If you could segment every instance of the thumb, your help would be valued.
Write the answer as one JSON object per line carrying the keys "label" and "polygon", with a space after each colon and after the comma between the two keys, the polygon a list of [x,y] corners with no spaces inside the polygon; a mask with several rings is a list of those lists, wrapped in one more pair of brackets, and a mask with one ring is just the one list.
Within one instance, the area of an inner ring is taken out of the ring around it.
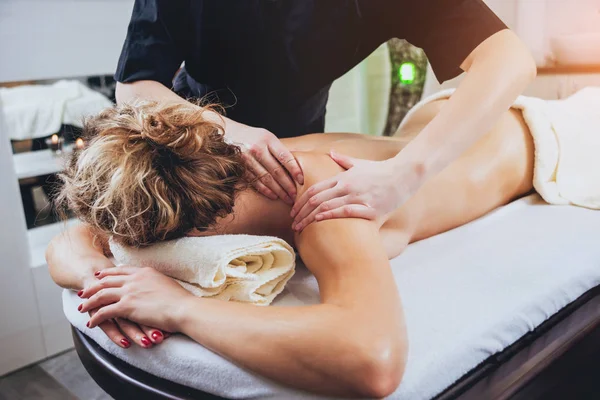
{"label": "thumb", "polygon": [[330,157],[338,164],[342,167],[347,170],[353,167],[355,162],[354,158],[341,154],[338,153],[332,150],[331,152],[330,150]]}

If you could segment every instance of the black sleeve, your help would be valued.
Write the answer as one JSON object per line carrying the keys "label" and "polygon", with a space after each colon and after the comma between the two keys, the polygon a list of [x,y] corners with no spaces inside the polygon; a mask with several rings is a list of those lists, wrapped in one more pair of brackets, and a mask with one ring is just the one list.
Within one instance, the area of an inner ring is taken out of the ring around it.
{"label": "black sleeve", "polygon": [[405,39],[414,45],[423,48],[437,78],[441,82],[455,77],[461,73],[460,65],[478,45],[497,32],[507,28],[505,24],[487,6],[482,0],[418,0],[413,2],[411,7],[414,12],[409,17],[411,29],[406,31]]}
{"label": "black sleeve", "polygon": [[127,34],[118,63],[115,75],[116,80],[124,83],[142,80],[154,80],[170,88],[172,84],[172,80],[177,70],[186,57],[187,46],[186,31],[189,26],[188,20],[190,16],[188,0],[135,0],[132,16],[128,28]]}

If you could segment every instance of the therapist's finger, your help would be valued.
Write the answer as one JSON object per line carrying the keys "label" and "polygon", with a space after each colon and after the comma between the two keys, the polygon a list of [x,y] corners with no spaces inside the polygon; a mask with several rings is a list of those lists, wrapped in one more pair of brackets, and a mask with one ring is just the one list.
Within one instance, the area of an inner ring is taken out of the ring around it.
{"label": "therapist's finger", "polygon": [[[290,163],[290,159],[284,159],[285,155],[274,153],[272,148],[269,147],[270,153],[267,169],[273,177],[286,192],[291,199],[295,199],[297,191],[295,183],[291,176],[285,168],[285,164]],[[292,159],[295,163],[295,160],[290,152]]]}
{"label": "therapist's finger", "polygon": [[296,218],[300,211],[306,204],[310,198],[323,191],[333,188],[337,184],[337,180],[335,178],[331,178],[318,183],[313,185],[309,188],[301,195],[297,198],[292,209],[290,214],[292,218]]}
{"label": "therapist's finger", "polygon": [[296,190],[294,182],[283,167],[267,147],[257,150],[252,153],[255,159],[263,168],[266,172],[266,174],[257,173],[263,183],[276,193],[280,198],[288,203],[292,204],[296,194]]}
{"label": "therapist's finger", "polygon": [[268,144],[269,150],[276,158],[279,162],[296,181],[298,184],[303,185],[304,183],[304,176],[300,165],[296,159],[293,155],[283,144],[280,140],[274,140]]}
{"label": "therapist's finger", "polygon": [[346,196],[346,194],[341,186],[337,184],[331,188],[322,191],[316,194],[308,199],[305,204],[295,217],[293,222],[296,224],[300,223],[302,220],[312,213],[325,202],[337,198]]}
{"label": "therapist's finger", "polygon": [[376,219],[377,215],[376,210],[371,207],[361,204],[348,204],[341,207],[319,213],[315,215],[315,220],[319,221],[337,218],[358,218],[372,220]]}
{"label": "therapist's finger", "polygon": [[[277,197],[288,203],[293,203],[293,201],[279,184],[270,174],[264,165],[269,157],[274,163],[278,163],[269,152],[267,151],[261,153],[255,152],[251,154],[254,156],[246,157],[246,161],[252,172],[257,176],[259,181],[277,195]],[[268,154],[268,156],[262,155],[264,154]]]}
{"label": "therapist's finger", "polygon": [[276,200],[278,199],[277,195],[273,192],[267,187],[250,171],[247,172],[247,176],[248,182],[249,182],[254,186],[257,191],[268,198],[272,200]]}
{"label": "therapist's finger", "polygon": [[316,221],[316,216],[322,213],[330,211],[342,207],[347,204],[351,203],[351,196],[347,195],[341,197],[337,197],[323,202],[313,210],[306,216],[300,220],[295,224],[294,229],[298,231],[301,231],[311,223]]}

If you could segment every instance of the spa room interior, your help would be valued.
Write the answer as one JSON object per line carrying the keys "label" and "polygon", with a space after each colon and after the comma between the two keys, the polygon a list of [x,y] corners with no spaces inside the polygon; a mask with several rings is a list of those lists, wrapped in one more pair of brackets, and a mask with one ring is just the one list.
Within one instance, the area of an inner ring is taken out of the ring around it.
{"label": "spa room interior", "polygon": [[[534,135],[536,163],[533,186],[548,173],[544,186],[458,227],[409,244],[401,255],[389,261],[403,304],[408,336],[407,365],[400,383],[388,391],[366,381],[367,396],[342,396],[407,400],[489,399],[493,400],[600,399],[600,112],[600,0],[476,0],[490,8],[527,47],[537,67],[537,74],[521,93],[526,98],[519,107],[530,129],[540,129],[540,137]],[[174,333],[148,350],[135,345],[128,349],[114,345],[98,327],[87,328],[88,315],[75,312],[80,300],[75,291],[58,286],[49,272],[47,248],[54,237],[81,224],[73,209],[60,213],[56,203],[68,157],[87,148],[91,139],[83,135],[84,120],[117,103],[115,73],[134,7],[134,0],[0,0],[0,339],[0,400],[217,399],[337,399],[337,395],[314,392],[273,380],[217,352],[213,352],[182,333]],[[416,104],[459,87],[467,72],[440,84],[423,50],[401,38],[390,39],[332,83],[326,107],[325,132],[342,132],[391,137]],[[319,304],[318,282],[286,243],[292,270],[277,288],[271,308]],[[415,3],[427,4],[427,13],[435,16],[437,0],[401,2],[408,13]],[[247,0],[251,3],[293,4],[293,0]],[[138,8],[168,2],[135,0]],[[223,0],[197,0],[208,9]],[[551,111],[573,100],[560,117]],[[562,196],[562,191],[577,194],[578,201]],[[362,1],[320,0],[347,4]],[[510,65],[498,65],[498,70],[510,70]],[[542,151],[552,153],[541,162]]]}

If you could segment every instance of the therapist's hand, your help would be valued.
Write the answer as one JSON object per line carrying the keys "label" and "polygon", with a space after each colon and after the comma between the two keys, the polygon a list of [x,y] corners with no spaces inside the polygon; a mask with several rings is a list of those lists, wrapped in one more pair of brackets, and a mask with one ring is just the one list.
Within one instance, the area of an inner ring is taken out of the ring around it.
{"label": "therapist's hand", "polygon": [[360,218],[374,220],[396,209],[412,195],[410,188],[412,179],[409,174],[396,167],[391,160],[381,161],[362,160],[331,152],[330,157],[347,170],[331,178],[318,183],[311,187],[297,199],[290,215],[295,219],[292,228],[299,232],[312,222],[336,218]]}
{"label": "therapist's hand", "polygon": [[262,195],[274,200],[281,199],[292,206],[296,197],[296,187],[294,180],[303,185],[304,179],[300,165],[292,154],[275,135],[266,129],[252,127],[227,119],[226,126],[226,136],[241,147],[248,170],[248,175],[254,186]]}

